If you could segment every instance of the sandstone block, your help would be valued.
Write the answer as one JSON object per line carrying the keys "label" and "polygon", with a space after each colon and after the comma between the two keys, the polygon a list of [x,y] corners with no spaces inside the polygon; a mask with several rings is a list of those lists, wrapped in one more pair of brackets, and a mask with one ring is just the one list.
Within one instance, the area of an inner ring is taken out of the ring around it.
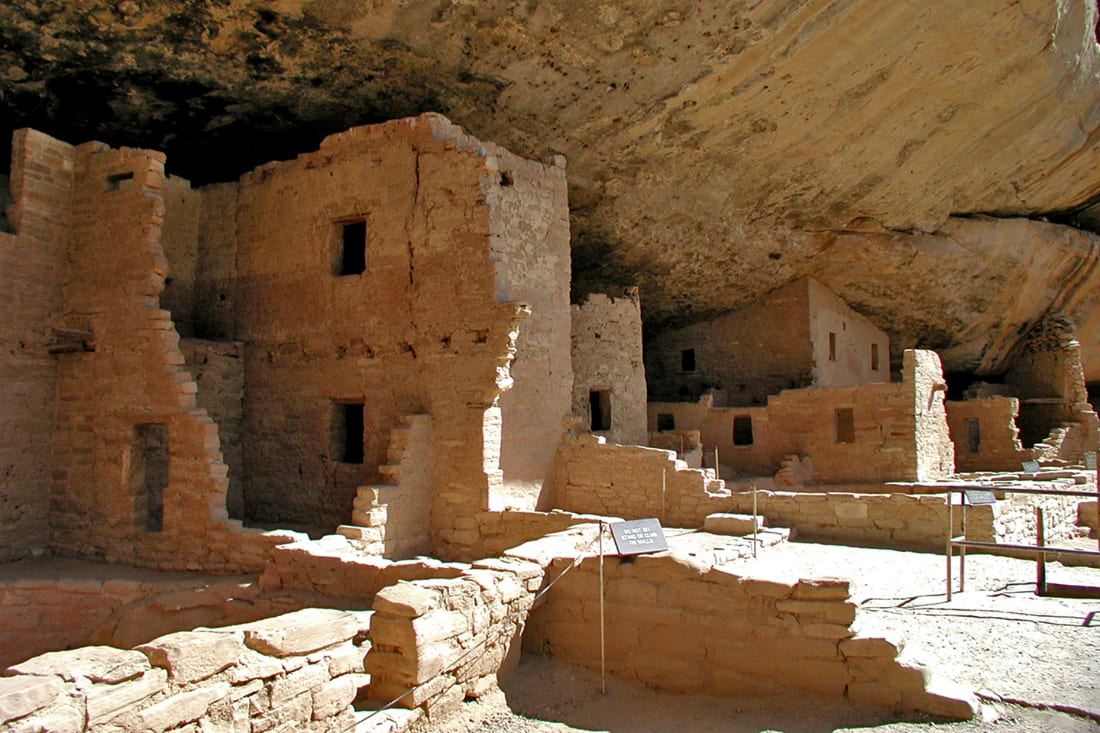
{"label": "sandstone block", "polygon": [[205,715],[211,704],[226,697],[230,691],[230,686],[226,683],[222,682],[215,685],[173,695],[139,712],[138,716],[142,723],[143,730],[157,733],[198,719]]}
{"label": "sandstone block", "polygon": [[5,673],[11,675],[23,674],[42,675],[56,674],[70,683],[81,676],[94,682],[115,683],[138,676],[150,668],[149,660],[140,652],[133,650],[123,650],[105,646],[90,646],[76,649],[45,653],[8,668]]}
{"label": "sandstone block", "polygon": [[854,621],[856,612],[855,605],[847,602],[825,601],[780,600],[775,603],[778,611],[796,615],[801,623],[808,623],[823,622],[848,626]]}
{"label": "sandstone block", "polygon": [[800,579],[794,590],[793,598],[800,600],[848,600],[850,595],[849,588],[849,581],[845,579],[833,578],[815,578],[813,579]]}
{"label": "sandstone block", "polygon": [[333,716],[349,706],[355,698],[358,691],[352,678],[348,676],[344,676],[324,684],[312,692],[312,719],[317,720],[322,720]]}
{"label": "sandstone block", "polygon": [[64,685],[57,676],[42,676],[24,675],[26,676],[0,678],[0,723],[5,723],[28,715],[50,704],[62,692]]}
{"label": "sandstone block", "polygon": [[319,664],[313,664],[291,673],[282,678],[277,678],[270,684],[271,705],[275,707],[283,704],[297,696],[325,685],[330,679],[326,666]]}
{"label": "sandstone block", "polygon": [[184,685],[207,678],[236,663],[243,649],[240,634],[225,632],[190,631],[168,634],[138,647],[154,666],[168,670],[169,678],[177,684]]}
{"label": "sandstone block", "polygon": [[732,535],[748,535],[763,528],[763,521],[761,517],[748,514],[719,513],[707,515],[704,520],[703,530],[710,533]]}
{"label": "sandstone block", "polygon": [[230,681],[235,684],[240,684],[254,680],[271,678],[283,672],[285,668],[277,659],[245,649],[239,658],[238,663],[229,672]]}
{"label": "sandstone block", "polygon": [[433,609],[440,608],[443,604],[443,599],[440,593],[416,583],[406,582],[400,582],[382,589],[376,594],[373,604],[373,609],[377,612],[405,618],[413,618],[421,616]]}
{"label": "sandstone block", "polygon": [[286,614],[243,627],[245,645],[262,653],[280,657],[305,654],[324,648],[337,645],[354,638],[359,629],[359,622],[354,616],[346,612],[330,609],[310,608]]}
{"label": "sandstone block", "polygon": [[883,637],[855,637],[841,641],[839,648],[844,657],[886,657],[892,659],[903,649],[903,643],[899,638]]}
{"label": "sandstone block", "polygon": [[922,693],[902,694],[903,705],[931,714],[961,721],[973,719],[978,713],[980,708],[978,699],[971,689],[953,682],[933,677]]}
{"label": "sandstone block", "polygon": [[147,699],[157,694],[168,690],[167,681],[167,672],[163,669],[153,668],[136,678],[114,684],[95,684],[86,691],[88,725],[93,726],[107,721],[134,704]]}

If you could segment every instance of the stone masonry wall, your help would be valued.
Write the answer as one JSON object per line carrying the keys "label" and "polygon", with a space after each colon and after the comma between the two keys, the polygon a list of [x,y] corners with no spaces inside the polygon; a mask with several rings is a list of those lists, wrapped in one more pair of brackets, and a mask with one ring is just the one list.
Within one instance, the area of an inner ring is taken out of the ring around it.
{"label": "stone masonry wall", "polygon": [[688,468],[684,462],[676,459],[673,451],[646,447],[609,444],[600,435],[565,436],[559,446],[558,464],[557,507],[567,511],[630,519],[656,517],[668,526],[701,527],[706,514],[728,510],[730,494],[723,481],[713,478],[713,473]]}
{"label": "stone masonry wall", "polygon": [[889,382],[891,370],[889,336],[868,319],[855,311],[842,299],[815,279],[807,278],[809,297],[810,338],[813,345],[813,383],[817,386],[826,387]]}
{"label": "stone masonry wall", "polygon": [[[722,404],[737,405],[763,404],[769,395],[786,389],[810,386],[813,376],[812,342],[809,327],[809,293],[804,279],[784,286],[766,295],[757,303],[710,321],[663,333],[645,343],[645,367],[651,399],[662,401],[695,401],[708,389],[722,390]],[[682,353],[686,349],[694,349],[695,370],[683,370]]]}
{"label": "stone masonry wall", "polygon": [[[433,551],[444,556],[467,555],[477,538],[473,513],[487,509],[489,485],[501,479],[499,467],[490,459],[485,430],[500,392],[511,384],[508,368],[526,310],[515,302],[498,302],[492,240],[499,213],[489,201],[489,189],[503,185],[497,148],[474,140],[436,114],[354,129],[325,138],[319,150],[289,162],[268,164],[242,178],[237,198],[236,337],[245,342],[245,397],[243,439],[246,514],[267,522],[291,521],[331,529],[349,520],[358,486],[380,482],[379,467],[385,464],[390,433],[404,415],[423,413],[432,416],[433,486]],[[335,425],[346,403],[363,404],[363,458],[344,459]],[[365,233],[365,267],[361,273],[338,274],[344,225],[360,222]],[[535,185],[530,195],[553,195]]]}
{"label": "stone masonry wall", "polygon": [[[552,475],[555,444],[568,411],[572,377],[570,354],[570,298],[571,266],[567,183],[563,156],[541,161],[527,160],[495,146],[482,174],[482,188],[490,210],[490,254],[495,270],[495,299],[500,302],[522,302],[532,311],[521,327],[516,341],[517,359],[511,368],[512,386],[500,395],[502,430],[500,465],[505,483],[529,482],[528,494],[535,494]],[[534,507],[539,496],[530,496],[527,503]]]}
{"label": "stone masonry wall", "polygon": [[172,633],[128,651],[109,647],[90,647],[44,654],[8,668],[0,679],[0,726],[11,731],[72,731],[113,730],[161,733],[167,730],[235,730],[326,731],[350,730],[357,722],[351,704],[368,680],[362,667],[370,615],[323,609],[309,609],[239,626]]}
{"label": "stone masonry wall", "polygon": [[63,278],[68,245],[69,209],[73,170],[73,146],[31,130],[18,130],[12,140],[11,203],[6,212],[13,233],[0,232],[0,366],[0,506],[0,562],[44,552],[48,542],[50,433],[52,429],[58,364],[48,350],[55,340],[56,314],[61,310]]}
{"label": "stone masonry wall", "polygon": [[[812,459],[814,483],[914,481],[945,477],[953,473],[953,448],[948,430],[940,364],[933,352],[906,350],[902,383],[788,390],[769,398],[766,408],[711,408],[701,427],[705,461],[717,445],[724,474],[773,476],[786,457],[795,455]],[[734,445],[734,424],[737,417],[751,420],[751,444]],[[845,443],[839,428],[841,409],[850,411],[853,428]]]}
{"label": "stone masonry wall", "polygon": [[218,426],[219,437],[229,482],[227,489],[226,506],[230,517],[241,519],[244,515],[241,455],[241,431],[244,384],[243,347],[239,342],[211,341],[184,337],[179,343],[187,365],[198,387],[196,398],[198,406],[206,411]]}
{"label": "stone masonry wall", "polygon": [[[916,660],[902,654],[899,640],[860,636],[853,627],[857,609],[849,598],[848,581],[746,573],[713,563],[698,553],[674,546],[667,552],[624,559],[609,557],[604,560],[604,594],[606,625],[606,662],[608,671],[653,687],[676,692],[752,696],[794,689],[845,697],[855,702],[924,711],[959,719],[970,718],[978,706],[973,694],[935,678]],[[600,667],[599,609],[600,587],[597,558],[590,555],[554,585],[529,619],[523,648],[592,668]],[[574,562],[572,557],[557,556],[545,568],[550,579]],[[539,552],[526,546],[509,553],[522,557]]]}
{"label": "stone masonry wall", "polygon": [[[993,396],[946,402],[946,407],[950,432],[955,448],[955,464],[957,472],[1000,471],[1015,471],[1020,469],[1021,463],[1035,458],[1033,450],[1023,448],[1015,422],[1019,407],[1018,398]],[[977,435],[977,450],[972,450],[971,439],[972,431],[971,420],[978,420]]]}
{"label": "stone masonry wall", "polygon": [[592,427],[590,392],[597,390],[609,392],[610,430],[594,430],[615,443],[643,445],[647,443],[646,383],[642,357],[642,326],[640,304],[636,289],[631,289],[622,298],[599,294],[589,295],[581,304],[571,306],[572,322],[572,355],[573,371],[572,414],[582,420],[582,427]]}
{"label": "stone masonry wall", "polygon": [[196,403],[197,384],[187,370],[170,314],[158,307],[167,266],[159,238],[164,215],[162,154],[136,149],[113,150],[97,142],[75,148],[68,265],[64,281],[64,306],[59,312],[58,325],[71,332],[90,332],[85,348],[58,354],[57,408],[51,446],[50,545],[55,553],[170,569],[203,569],[231,572],[260,569],[266,550],[287,537],[241,530],[239,524],[226,521],[227,467],[222,460],[217,425]]}

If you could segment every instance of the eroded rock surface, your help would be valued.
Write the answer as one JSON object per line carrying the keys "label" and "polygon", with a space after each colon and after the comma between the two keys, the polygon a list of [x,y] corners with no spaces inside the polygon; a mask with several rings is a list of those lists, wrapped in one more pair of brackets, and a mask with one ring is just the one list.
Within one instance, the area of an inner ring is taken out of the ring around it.
{"label": "eroded rock surface", "polygon": [[[34,125],[61,137],[165,149],[172,169],[200,181],[233,179],[251,165],[313,148],[323,134],[366,122],[433,110],[524,155],[566,154],[570,168],[575,296],[610,283],[638,283],[648,329],[731,309],[804,274],[812,274],[889,331],[897,346],[942,349],[948,370],[997,371],[1021,332],[1051,308],[1066,310],[1082,331],[1088,378],[1100,379],[1091,280],[1098,240],[1075,229],[1100,225],[1097,139],[1099,118],[1095,4],[1057,0],[891,3],[868,0],[674,0],[589,3],[580,0],[359,2],[344,0],[280,0],[276,2],[41,0],[0,6],[0,102],[8,127]],[[972,214],[1050,219],[1072,225],[949,218]]]}

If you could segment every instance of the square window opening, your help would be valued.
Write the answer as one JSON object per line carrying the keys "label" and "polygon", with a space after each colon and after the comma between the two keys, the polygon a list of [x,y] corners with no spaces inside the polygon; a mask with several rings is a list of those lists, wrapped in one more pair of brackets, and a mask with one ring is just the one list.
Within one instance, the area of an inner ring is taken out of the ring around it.
{"label": "square window opening", "polygon": [[828,337],[828,361],[837,361],[837,336],[835,332],[829,332]]}
{"label": "square window opening", "polygon": [[335,461],[351,464],[363,464],[365,455],[364,440],[365,417],[364,412],[364,402],[338,402],[333,404],[332,439],[332,454]]}
{"label": "square window opening", "polygon": [[589,396],[589,400],[591,423],[591,432],[597,432],[606,431],[611,429],[611,415],[610,390],[591,390]]}
{"label": "square window opening", "polygon": [[838,408],[835,412],[835,442],[839,444],[851,444],[855,443],[854,412],[852,408]]}
{"label": "square window opening", "polygon": [[128,189],[134,178],[134,172],[130,171],[110,175],[106,177],[104,187],[105,192]]}
{"label": "square window opening", "polygon": [[338,224],[339,230],[339,250],[335,265],[335,275],[341,276],[362,274],[366,269],[366,255],[367,223],[365,219],[343,221]]}
{"label": "square window opening", "polygon": [[657,413],[657,428],[658,432],[675,430],[675,418],[673,414],[665,413]]}
{"label": "square window opening", "polygon": [[751,416],[735,416],[733,423],[733,444],[736,446],[749,446],[753,444],[753,429]]}
{"label": "square window opening", "polygon": [[168,425],[160,423],[134,425],[130,456],[129,485],[134,498],[135,518],[135,530],[148,532],[163,531],[164,495],[169,480],[169,446]]}
{"label": "square window opening", "polygon": [[686,372],[693,372],[697,370],[696,359],[696,354],[693,348],[681,350],[681,371]]}
{"label": "square window opening", "polygon": [[968,434],[968,449],[970,453],[979,453],[981,442],[981,426],[979,418],[968,418],[967,422]]}

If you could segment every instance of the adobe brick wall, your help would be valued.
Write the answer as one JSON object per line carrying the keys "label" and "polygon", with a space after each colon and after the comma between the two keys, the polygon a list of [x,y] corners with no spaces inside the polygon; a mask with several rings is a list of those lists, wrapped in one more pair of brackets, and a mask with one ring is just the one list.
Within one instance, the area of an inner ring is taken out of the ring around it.
{"label": "adobe brick wall", "polygon": [[48,542],[49,489],[51,481],[49,459],[57,380],[55,358],[47,352],[55,337],[50,328],[60,325],[55,316],[61,310],[62,290],[68,244],[69,204],[73,171],[73,147],[36,131],[18,130],[12,139],[11,203],[7,211],[12,233],[0,232],[0,341],[5,345],[0,354],[0,458],[0,562],[44,552]]}
{"label": "adobe brick wall", "polygon": [[605,390],[610,392],[610,430],[598,432],[614,443],[643,445],[647,443],[646,382],[642,356],[642,325],[640,304],[636,289],[632,289],[622,296],[614,297],[602,294],[591,294],[579,305],[571,305],[572,323],[572,359],[574,374],[572,394],[572,414],[580,419],[582,428],[591,427],[590,390]]}

